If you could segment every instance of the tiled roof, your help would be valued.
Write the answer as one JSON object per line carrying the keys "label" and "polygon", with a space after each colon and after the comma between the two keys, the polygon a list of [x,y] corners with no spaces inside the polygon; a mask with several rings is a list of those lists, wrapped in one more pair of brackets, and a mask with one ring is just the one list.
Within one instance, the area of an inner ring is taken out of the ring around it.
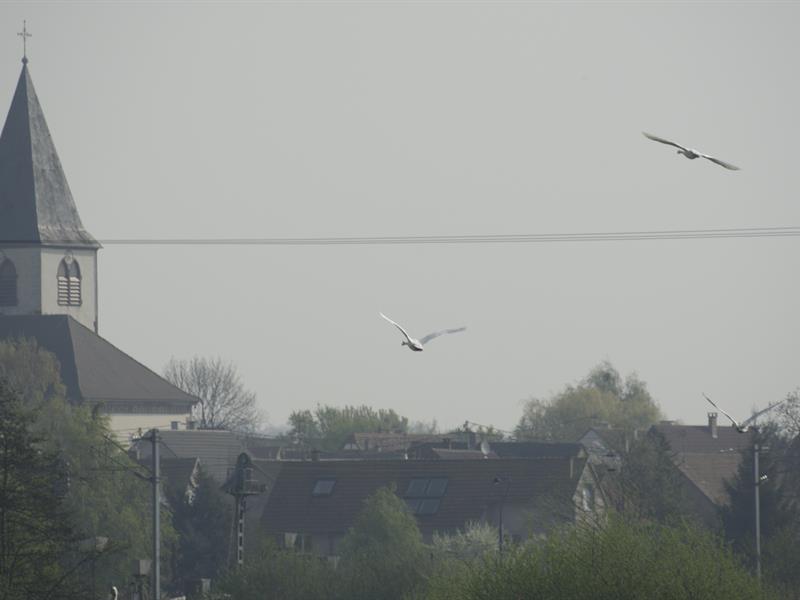
{"label": "tiled roof", "polygon": [[[292,532],[305,533],[344,533],[351,527],[365,500],[380,487],[394,485],[400,497],[404,495],[411,480],[421,478],[448,478],[447,489],[436,514],[417,517],[423,534],[439,531],[450,531],[463,526],[467,522],[481,519],[488,507],[498,504],[505,488],[493,482],[496,477],[511,479],[505,503],[521,503],[532,506],[538,502],[572,512],[572,500],[579,477],[585,466],[585,460],[569,459],[497,459],[485,460],[334,461],[283,462],[261,517],[261,528],[268,533]],[[318,479],[336,479],[331,496],[312,497],[311,491]]]}
{"label": "tiled roof", "polygon": [[586,455],[582,445],[578,443],[558,443],[536,442],[491,442],[490,449],[498,456],[504,458],[508,457],[531,458],[568,457],[578,457]]}
{"label": "tiled roof", "polygon": [[35,243],[98,248],[99,244],[83,227],[33,85],[28,68],[24,64],[0,138],[0,241],[7,243]]}
{"label": "tiled roof", "polygon": [[[219,483],[223,483],[228,478],[228,471],[234,467],[239,454],[245,450],[241,436],[229,431],[213,430],[160,430],[159,435],[162,442],[161,456],[166,459],[173,458],[198,458],[203,469]],[[151,456],[151,443],[145,440],[134,443],[141,459]]]}
{"label": "tiled roof", "polygon": [[198,400],[173,385],[68,315],[26,315],[22,316],[0,316],[0,339],[22,337],[35,339],[41,347],[53,353],[60,363],[62,380],[66,386],[68,398],[74,402],[163,402],[180,404],[185,411]]}
{"label": "tiled roof", "polygon": [[415,444],[430,442],[441,442],[448,436],[440,434],[414,434],[391,432],[359,432],[351,434],[345,442],[345,447],[349,444],[356,444],[361,450],[400,451],[405,450]]}

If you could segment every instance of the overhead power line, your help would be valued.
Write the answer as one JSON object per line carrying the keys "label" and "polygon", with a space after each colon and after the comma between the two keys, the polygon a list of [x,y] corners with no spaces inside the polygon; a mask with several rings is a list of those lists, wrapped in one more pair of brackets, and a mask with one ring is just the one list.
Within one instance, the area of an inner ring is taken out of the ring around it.
{"label": "overhead power line", "polygon": [[621,242],[659,240],[716,239],[783,237],[800,237],[800,226],[780,227],[757,227],[735,228],[655,230],[598,232],[449,235],[342,236],[334,237],[235,237],[217,238],[211,237],[189,238],[112,238],[100,240],[101,244],[109,246],[164,245],[184,246],[201,245],[224,246],[310,246],[361,245],[422,245],[445,244],[454,245],[487,244]]}
{"label": "overhead power line", "polygon": [[[492,234],[352,236],[314,237],[197,237],[107,238],[98,240],[104,246],[144,246],[148,245],[175,246],[323,246],[346,245],[422,245],[445,244],[454,245],[483,244],[558,243],[617,242],[660,240],[714,239],[784,237],[800,237],[800,226],[783,226],[779,227],[754,227],[594,232]],[[0,240],[0,246],[29,245],[41,245],[41,240],[7,240]],[[52,245],[73,245],[75,240],[58,240],[48,239],[45,243]]]}

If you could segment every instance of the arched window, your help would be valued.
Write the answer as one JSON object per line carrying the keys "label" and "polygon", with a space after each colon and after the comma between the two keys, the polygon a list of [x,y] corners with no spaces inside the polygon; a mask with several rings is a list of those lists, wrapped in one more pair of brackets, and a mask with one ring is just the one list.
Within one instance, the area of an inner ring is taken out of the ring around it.
{"label": "arched window", "polygon": [[15,306],[18,304],[17,293],[17,273],[14,265],[10,259],[6,258],[0,257],[0,306]]}
{"label": "arched window", "polygon": [[81,277],[79,265],[73,257],[69,256],[63,259],[59,266],[57,280],[58,288],[57,292],[58,296],[58,304],[62,306],[81,306],[82,302],[81,287]]}

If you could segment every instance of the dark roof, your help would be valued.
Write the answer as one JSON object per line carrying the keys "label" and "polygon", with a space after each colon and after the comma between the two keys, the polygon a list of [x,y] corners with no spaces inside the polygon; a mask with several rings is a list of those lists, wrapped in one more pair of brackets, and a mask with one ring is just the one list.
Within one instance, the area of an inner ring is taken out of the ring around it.
{"label": "dark roof", "polygon": [[415,434],[392,432],[358,432],[350,435],[345,441],[344,448],[349,444],[353,444],[357,445],[359,449],[370,451],[400,451],[405,450],[416,444],[432,442],[441,442],[449,436],[440,434]]}
{"label": "dark roof", "polygon": [[99,244],[83,227],[33,85],[27,65],[23,66],[0,139],[0,243],[33,243],[98,248]]}
{"label": "dark roof", "polygon": [[501,458],[538,458],[561,457],[579,457],[585,454],[583,446],[578,443],[559,443],[537,442],[491,442],[490,447],[491,451]]}
{"label": "dark roof", "polygon": [[155,402],[180,403],[187,408],[198,400],[176,387],[68,315],[24,315],[20,316],[0,316],[0,339],[25,337],[37,340],[39,346],[53,353],[60,363],[61,377],[67,389],[68,398],[74,402]]}
{"label": "dark roof", "polygon": [[429,451],[431,454],[433,459],[445,460],[461,460],[470,459],[475,460],[490,459],[494,459],[498,458],[497,454],[491,451],[486,455],[480,450],[455,449],[432,447]]}
{"label": "dark roof", "polygon": [[[531,507],[539,505],[574,515],[572,500],[578,481],[586,463],[577,459],[497,459],[493,460],[337,461],[283,462],[261,517],[262,529],[268,533],[294,532],[303,533],[344,533],[351,527],[365,500],[380,487],[394,485],[400,497],[404,495],[411,480],[421,478],[448,478],[447,488],[436,514],[418,517],[419,529],[427,535],[435,531],[451,531],[464,526],[465,522],[480,520],[488,508],[499,503],[505,488],[494,483],[495,477],[511,479],[505,503],[521,503]],[[311,493],[317,479],[336,479],[331,496],[314,497]]]}
{"label": "dark roof", "polygon": [[[242,436],[229,431],[219,430],[159,430],[162,446],[161,456],[165,458],[198,458],[204,471],[220,483],[225,482],[228,476],[228,471],[235,466],[237,458],[245,449]],[[135,447],[141,459],[151,456],[151,441],[141,440],[135,443]]]}
{"label": "dark roof", "polygon": [[690,426],[662,423],[652,427],[650,431],[660,434],[665,438],[674,453],[673,462],[689,481],[697,487],[709,500],[718,505],[725,504],[729,501],[724,481],[731,481],[735,476],[742,457],[742,451],[752,447],[752,438],[750,434],[741,434],[734,427],[717,426],[717,438],[712,437],[709,425],[694,425]]}

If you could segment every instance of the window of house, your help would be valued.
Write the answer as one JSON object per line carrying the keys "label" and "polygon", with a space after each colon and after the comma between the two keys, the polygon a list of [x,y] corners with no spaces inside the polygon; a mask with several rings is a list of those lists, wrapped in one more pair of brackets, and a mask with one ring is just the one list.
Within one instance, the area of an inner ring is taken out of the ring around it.
{"label": "window of house", "polygon": [[18,304],[17,293],[17,273],[14,264],[7,258],[0,257],[0,306],[15,306]]}
{"label": "window of house", "polygon": [[447,478],[431,478],[429,479],[412,479],[409,483],[404,498],[409,509],[415,515],[422,516],[435,514],[439,510],[441,499],[445,494],[448,482]]}
{"label": "window of house", "polygon": [[312,496],[327,496],[331,495],[335,486],[336,480],[334,479],[321,479],[316,481],[314,487],[312,491]]}
{"label": "window of house", "polygon": [[62,306],[81,306],[82,302],[80,269],[76,260],[72,256],[68,256],[63,259],[59,265],[57,277],[57,292],[58,304]]}

